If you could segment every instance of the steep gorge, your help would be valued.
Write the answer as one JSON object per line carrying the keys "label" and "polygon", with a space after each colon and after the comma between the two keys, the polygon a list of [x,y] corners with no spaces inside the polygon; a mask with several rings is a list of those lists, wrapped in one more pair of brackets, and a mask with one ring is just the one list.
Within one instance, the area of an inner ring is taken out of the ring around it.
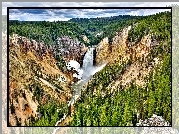
{"label": "steep gorge", "polygon": [[[78,83],[75,91],[74,83],[78,81],[74,74],[79,74],[78,70],[70,69],[73,68],[73,65],[76,61],[82,67],[84,73],[83,74],[82,80],[87,81],[88,77],[91,77],[94,73],[103,68],[97,68],[93,67],[93,48],[88,48],[83,46],[74,45],[67,44],[62,46],[59,43],[59,48],[55,47],[51,47],[45,46],[44,42],[37,42],[34,40],[30,40],[25,37],[20,36],[16,34],[9,37],[9,55],[10,69],[9,73],[10,89],[9,88],[10,112],[9,110],[10,117],[9,118],[11,126],[21,125],[22,126],[32,124],[35,120],[39,120],[42,116],[40,110],[41,105],[52,103],[48,100],[51,99],[60,104],[71,106],[73,106],[74,102],[80,97],[81,87]],[[70,63],[70,61],[75,61],[70,68],[67,67],[67,63]],[[59,55],[63,58],[65,63],[58,61]],[[68,41],[67,37],[63,40]],[[61,116],[65,113],[61,112]],[[80,60],[84,58],[84,61]],[[63,110],[67,110],[66,107]],[[58,110],[57,106],[55,109]],[[60,109],[63,109],[61,106]],[[90,62],[88,61],[90,58]]]}
{"label": "steep gorge", "polygon": [[[155,113],[160,115],[170,121],[170,112],[169,108],[170,102],[168,96],[170,96],[170,81],[169,77],[170,73],[170,36],[167,23],[165,31],[167,33],[161,32],[157,33],[151,30],[149,33],[145,32],[139,36],[131,33],[136,32],[135,28],[141,29],[137,25],[127,26],[116,32],[116,34],[113,38],[105,37],[98,45],[88,48],[84,45],[68,36],[64,36],[57,39],[57,44],[53,46],[47,46],[42,42],[38,42],[16,35],[10,37],[9,51],[10,73],[9,71],[10,83],[9,95],[10,101],[10,125],[25,125],[25,122],[29,122],[30,125],[49,126],[55,124],[61,126],[65,125],[70,126],[83,125],[92,126],[121,125],[119,126],[136,125],[136,121],[150,116]],[[131,41],[132,36],[137,37],[136,41]],[[71,63],[73,66],[68,68],[67,62]],[[79,82],[78,76],[82,74],[82,78]],[[107,115],[108,111],[111,116]]]}

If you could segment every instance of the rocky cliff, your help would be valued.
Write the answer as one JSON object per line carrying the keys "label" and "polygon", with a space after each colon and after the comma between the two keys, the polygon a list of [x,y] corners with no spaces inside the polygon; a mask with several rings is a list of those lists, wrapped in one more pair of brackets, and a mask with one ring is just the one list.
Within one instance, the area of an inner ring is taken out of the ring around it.
{"label": "rocky cliff", "polygon": [[19,125],[25,125],[25,120],[27,123],[33,117],[38,118],[38,113],[37,109],[40,104],[44,104],[48,102],[48,98],[53,98],[58,101],[62,103],[67,103],[71,96],[71,91],[69,87],[71,83],[72,79],[72,73],[63,71],[58,68],[56,59],[54,58],[54,54],[52,50],[44,45],[43,42],[39,43],[33,40],[28,40],[27,38],[15,35],[9,37],[9,102],[10,108],[9,115],[10,125],[14,126]]}
{"label": "rocky cliff", "polygon": [[95,61],[96,65],[100,65],[104,63],[114,63],[117,59],[117,61],[121,60],[120,57],[125,58],[127,57],[126,53],[127,47],[127,43],[126,43],[128,35],[128,31],[130,28],[131,27],[126,27],[128,28],[124,28],[121,32],[116,33],[116,36],[112,38],[112,42],[109,42],[109,41],[108,37],[105,38],[97,45],[96,50],[96,54]]}
{"label": "rocky cliff", "polygon": [[87,50],[87,47],[83,44],[79,42],[79,41],[68,36],[64,36],[60,37],[57,39],[58,45],[56,45],[55,51],[60,52],[64,60],[68,62],[71,60],[75,60],[82,66],[83,59],[85,54]]}
{"label": "rocky cliff", "polygon": [[130,42],[128,40],[128,33],[131,28],[131,26],[130,26],[123,28],[120,32],[116,32],[116,35],[113,37],[111,42],[110,43],[108,37],[104,38],[97,46],[95,52],[95,64],[98,66],[104,64],[102,63],[106,63],[109,65],[118,64],[120,65],[124,63],[127,65],[125,70],[124,73],[114,80],[109,86],[110,87],[112,86],[114,90],[119,84],[125,86],[126,86],[132,82],[134,82],[138,85],[140,86],[144,86],[145,84],[145,78],[160,61],[161,60],[157,57],[151,57],[151,52],[155,47],[159,45],[159,42],[156,41],[151,39],[151,35],[147,35],[142,38],[138,43]]}

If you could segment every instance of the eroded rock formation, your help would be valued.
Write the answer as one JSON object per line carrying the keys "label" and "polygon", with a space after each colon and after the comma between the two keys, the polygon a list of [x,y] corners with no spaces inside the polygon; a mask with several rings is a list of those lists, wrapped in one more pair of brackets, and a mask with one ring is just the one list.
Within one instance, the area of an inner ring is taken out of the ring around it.
{"label": "eroded rock formation", "polygon": [[70,100],[71,94],[72,96],[69,86],[72,80],[70,73],[64,72],[58,68],[56,59],[54,58],[54,54],[53,49],[45,46],[43,42],[37,42],[33,40],[31,41],[26,38],[17,35],[13,35],[13,36],[9,38],[9,74],[9,106],[10,104],[9,117],[10,125],[14,126],[19,125],[24,126],[26,122],[33,118],[39,118],[39,115],[37,111],[38,104],[44,104],[48,102],[48,98],[51,97],[58,101],[62,103],[66,103]]}
{"label": "eroded rock formation", "polygon": [[64,37],[59,37],[57,40],[58,44],[56,50],[58,50],[60,52],[63,57],[65,61],[69,62],[71,60],[75,60],[82,65],[83,59],[84,56],[88,48],[83,44],[81,43],[77,40],[71,38],[67,36],[62,36]]}
{"label": "eroded rock formation", "polygon": [[[151,39],[151,35],[147,35],[142,38],[140,42],[136,43],[128,41],[128,33],[131,28],[130,25],[119,32],[116,32],[116,35],[112,38],[112,42],[109,42],[108,38],[107,37],[102,40],[97,46],[95,52],[96,50],[95,57],[95,64],[97,65],[101,65],[104,63],[108,63],[106,64],[110,65],[118,63],[119,65],[123,63],[127,65],[125,71],[108,86],[110,87],[108,88],[112,87],[112,89],[116,89],[118,85],[121,85],[126,86],[132,82],[134,82],[139,86],[144,86],[145,84],[145,78],[160,61],[160,59],[156,57],[150,57],[149,55],[152,49],[154,49],[158,44],[159,46],[159,42],[156,41]],[[153,58],[153,60],[149,62],[148,59]]]}

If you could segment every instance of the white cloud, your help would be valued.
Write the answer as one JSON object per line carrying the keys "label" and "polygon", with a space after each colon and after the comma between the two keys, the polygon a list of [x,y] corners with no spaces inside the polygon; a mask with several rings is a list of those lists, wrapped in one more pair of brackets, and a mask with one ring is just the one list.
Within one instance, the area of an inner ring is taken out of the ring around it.
{"label": "white cloud", "polygon": [[54,16],[55,16],[55,13],[54,12],[50,10],[46,10],[49,15]]}
{"label": "white cloud", "polygon": [[19,20],[34,21],[42,21],[47,19],[46,16],[37,14],[23,13],[24,14],[20,13],[13,13],[9,15],[9,19],[12,20]]}
{"label": "white cloud", "polygon": [[43,20],[48,21],[52,21],[50,22],[55,21],[67,21],[71,18],[66,18],[63,14],[59,15],[57,15],[52,11],[49,10],[47,13],[48,13],[48,15],[46,14],[40,14],[24,13],[20,13],[22,12],[16,13],[12,13],[9,15],[9,19],[12,20],[19,20],[34,21],[45,21]]}
{"label": "white cloud", "polygon": [[65,18],[63,18],[59,17],[55,17],[53,18],[49,18],[45,20],[47,21],[51,21],[49,22],[58,21],[68,21],[70,19],[68,18],[63,17]]}
{"label": "white cloud", "polygon": [[[121,14],[126,15],[148,15],[163,11],[166,11],[164,10],[145,9],[137,10],[112,10],[94,10],[88,9],[86,10],[65,10],[67,11],[61,10],[44,10],[46,11],[45,13],[41,11],[42,12],[36,13],[31,13],[33,12],[27,10],[24,12],[25,11],[15,10],[11,10],[9,18],[10,18],[10,20],[14,19],[32,21],[39,21],[43,20],[50,21],[54,21],[61,20],[66,21],[70,19],[75,17],[76,18],[86,18],[101,17],[105,17],[116,16]],[[16,12],[13,12],[14,11]]]}
{"label": "white cloud", "polygon": [[128,14],[131,15],[136,15],[137,16],[142,14],[143,15],[149,15],[159,13],[157,12],[171,11],[170,9],[154,9],[156,10],[150,9],[142,9],[137,11],[132,11]]}
{"label": "white cloud", "polygon": [[[16,13],[11,13],[10,15],[10,19],[31,20],[46,20],[50,21],[57,20],[69,20],[70,18],[70,16],[75,17],[82,17],[86,18],[89,17],[93,17],[96,15],[95,14],[99,16],[97,17],[106,17],[113,16],[121,14],[137,15],[148,15],[153,14],[158,12],[160,11],[156,9],[146,10],[139,10],[135,11],[125,12],[125,10],[114,13],[113,14],[111,13],[104,12],[102,13],[101,9],[96,10],[90,9],[84,9],[82,13],[81,10],[70,10],[70,12],[68,12],[68,9],[58,10],[53,10],[55,9],[51,10],[45,10],[46,12],[46,14],[28,14],[28,15],[23,13],[17,12],[19,10],[16,10]],[[159,6],[166,7],[166,5],[177,4],[179,4],[178,2],[131,2],[84,2],[3,2],[2,5],[2,15],[6,15],[7,13],[6,7],[22,7],[26,6],[31,7],[29,6],[36,7],[131,7],[152,7]]]}
{"label": "white cloud", "polygon": [[157,6],[162,7],[166,7],[166,5],[177,4],[179,4],[179,2],[2,2],[2,15],[6,15],[7,11],[6,12],[6,7],[22,7],[26,6],[31,7],[70,7],[82,7],[86,6],[91,7],[123,7],[155,7]]}

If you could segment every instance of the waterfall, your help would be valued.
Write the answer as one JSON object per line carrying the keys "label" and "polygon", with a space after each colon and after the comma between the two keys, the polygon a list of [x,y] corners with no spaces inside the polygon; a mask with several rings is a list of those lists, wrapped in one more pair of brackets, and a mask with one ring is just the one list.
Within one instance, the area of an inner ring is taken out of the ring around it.
{"label": "waterfall", "polygon": [[82,82],[88,81],[88,79],[97,72],[101,70],[106,64],[104,64],[100,66],[93,66],[93,61],[94,59],[93,52],[95,48],[91,47],[90,46],[84,57],[83,62],[82,68],[80,68],[80,64],[76,61],[74,60],[70,60],[70,62],[66,64],[68,70],[69,70],[73,69],[77,71],[77,73],[74,73],[73,76],[74,77],[78,78],[80,81],[78,82],[84,81]]}
{"label": "waterfall", "polygon": [[83,60],[83,66],[82,67],[84,70],[88,68],[88,67],[92,67],[93,65],[93,54],[94,48],[89,48],[89,49],[86,53]]}
{"label": "waterfall", "polygon": [[[100,66],[96,67],[97,66],[93,66],[93,57],[94,59],[93,54],[94,48],[92,47],[90,47],[86,53],[84,57],[83,62],[82,68],[79,68],[79,63],[76,61],[71,60],[70,63],[67,64],[67,68],[71,69],[71,67],[76,68],[74,69],[78,71],[78,73],[83,72],[79,75],[81,76],[82,74],[82,78],[76,83],[71,87],[74,89],[74,92],[71,99],[68,103],[68,108],[71,104],[72,106],[81,95],[81,91],[83,87],[84,83],[85,85],[91,77],[93,75],[97,72],[101,70],[105,67],[106,64],[104,64]],[[58,121],[57,122],[55,126],[57,126],[62,120],[66,118],[66,113],[64,113],[65,116],[61,119]],[[74,76],[78,78],[78,75],[76,73]],[[56,129],[55,129],[53,133],[56,133]]]}
{"label": "waterfall", "polygon": [[83,66],[82,64],[83,73],[82,80],[84,80],[91,76],[92,72],[94,68],[93,63],[93,54],[94,48],[92,48],[90,47],[88,51],[86,53],[83,60]]}
{"label": "waterfall", "polygon": [[97,72],[101,70],[105,67],[106,64],[104,64],[100,66],[96,67],[98,66],[93,66],[93,57],[94,59],[93,54],[94,48],[92,47],[90,47],[86,53],[83,60],[83,64],[81,70],[83,70],[82,78],[76,83],[73,86],[74,92],[73,96],[70,101],[69,100],[68,106],[73,105],[77,99],[81,94],[81,89],[82,89],[84,84]]}
{"label": "waterfall", "polygon": [[82,68],[83,72],[82,80],[84,81],[84,80],[86,81],[93,75],[97,72],[104,68],[106,64],[106,63],[100,66],[93,66],[93,62],[94,58],[93,54],[94,48],[92,47],[91,46],[85,55],[83,60],[83,64]]}

